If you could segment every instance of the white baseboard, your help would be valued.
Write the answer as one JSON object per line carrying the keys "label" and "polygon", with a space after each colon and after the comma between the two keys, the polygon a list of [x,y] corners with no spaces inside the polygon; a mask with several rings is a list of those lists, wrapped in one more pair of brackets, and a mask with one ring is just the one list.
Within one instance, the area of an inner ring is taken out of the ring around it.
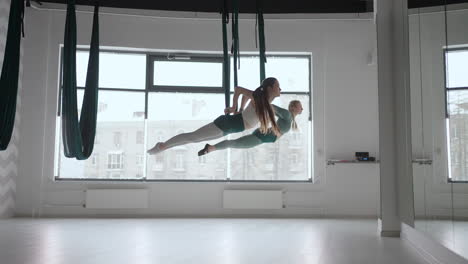
{"label": "white baseboard", "polygon": [[379,217],[377,220],[378,227],[378,231],[381,237],[400,237],[401,233],[401,231],[399,230],[382,230],[382,221]]}

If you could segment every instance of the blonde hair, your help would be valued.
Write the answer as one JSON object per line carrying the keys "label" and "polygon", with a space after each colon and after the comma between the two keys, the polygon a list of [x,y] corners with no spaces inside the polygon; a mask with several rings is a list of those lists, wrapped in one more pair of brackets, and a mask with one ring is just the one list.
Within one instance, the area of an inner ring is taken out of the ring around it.
{"label": "blonde hair", "polygon": [[[289,111],[292,112],[292,108],[295,107],[299,104],[301,104],[302,103],[298,100],[293,100],[291,101],[290,102],[288,108]],[[298,126],[294,115],[292,115],[292,123],[291,125],[293,130],[296,131],[298,130]]]}
{"label": "blonde hair", "polygon": [[[270,77],[263,80],[262,85],[256,89],[253,93],[253,97],[255,104],[255,110],[258,118],[260,122],[260,127],[259,129],[262,134],[265,134],[271,131],[277,136],[281,135],[279,128],[276,122],[274,110],[269,100],[271,89],[277,81],[277,78]],[[268,127],[271,125],[271,128]]]}

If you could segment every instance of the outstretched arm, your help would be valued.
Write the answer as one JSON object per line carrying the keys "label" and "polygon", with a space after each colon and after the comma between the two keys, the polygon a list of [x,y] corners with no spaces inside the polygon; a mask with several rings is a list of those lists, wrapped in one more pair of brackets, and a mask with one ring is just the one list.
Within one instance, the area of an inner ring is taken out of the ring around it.
{"label": "outstretched arm", "polygon": [[275,113],[275,115],[279,117],[278,118],[286,120],[291,120],[292,118],[292,117],[291,113],[287,110],[283,108],[277,106],[273,104],[271,105],[273,106]]}

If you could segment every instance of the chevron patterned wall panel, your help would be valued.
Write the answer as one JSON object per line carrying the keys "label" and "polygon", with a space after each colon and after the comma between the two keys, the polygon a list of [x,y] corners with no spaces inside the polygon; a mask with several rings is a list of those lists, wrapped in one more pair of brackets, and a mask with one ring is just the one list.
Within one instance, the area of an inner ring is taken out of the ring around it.
{"label": "chevron patterned wall panel", "polygon": [[[17,175],[19,134],[20,112],[21,102],[20,97],[22,89],[22,62],[20,65],[20,72],[18,96],[14,129],[11,141],[6,151],[0,151],[0,218],[6,218],[14,215],[15,205],[16,179]],[[9,15],[10,4],[10,0],[0,0],[0,69],[2,65],[4,56]],[[23,53],[23,51],[21,47],[21,57]]]}

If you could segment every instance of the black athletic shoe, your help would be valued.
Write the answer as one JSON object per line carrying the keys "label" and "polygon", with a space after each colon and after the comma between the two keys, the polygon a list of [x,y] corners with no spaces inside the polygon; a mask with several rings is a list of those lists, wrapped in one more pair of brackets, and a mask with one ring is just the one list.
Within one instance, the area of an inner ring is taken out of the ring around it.
{"label": "black athletic shoe", "polygon": [[200,156],[204,155],[208,153],[208,150],[209,144],[206,144],[204,148],[198,152],[198,156]]}

